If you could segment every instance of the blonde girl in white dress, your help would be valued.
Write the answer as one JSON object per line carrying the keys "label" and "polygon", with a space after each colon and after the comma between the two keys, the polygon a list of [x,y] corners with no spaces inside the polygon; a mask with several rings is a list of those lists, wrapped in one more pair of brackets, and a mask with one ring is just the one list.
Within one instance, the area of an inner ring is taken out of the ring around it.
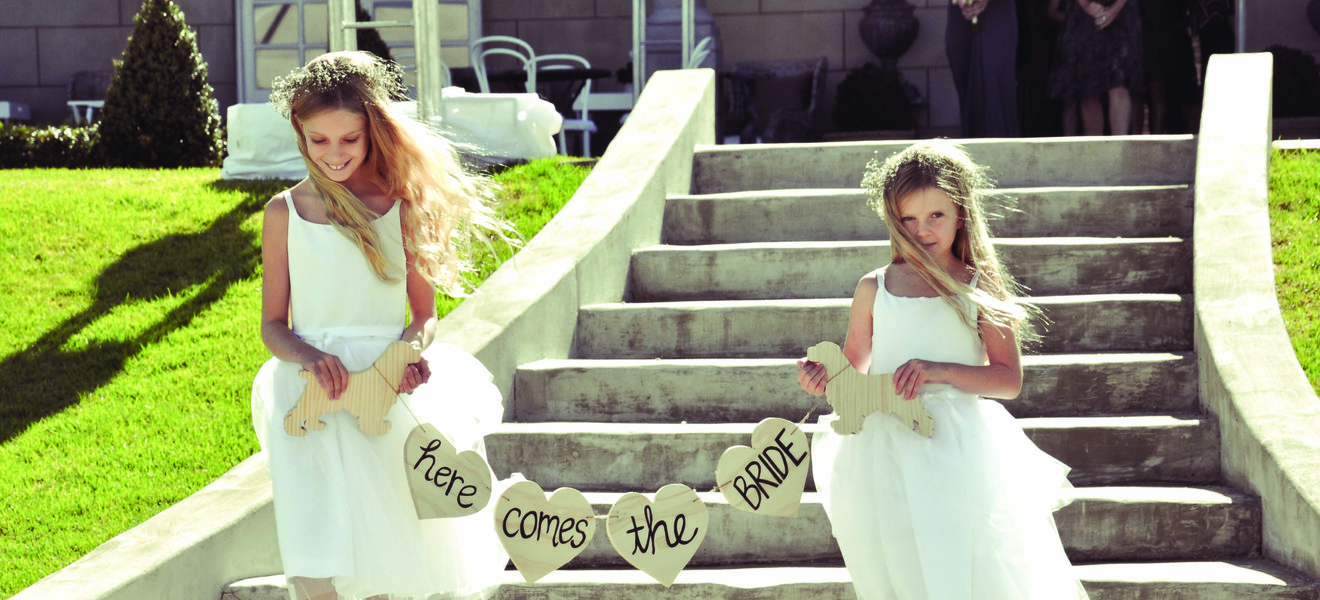
{"label": "blonde girl in white dress", "polygon": [[[827,426],[813,440],[815,482],[860,600],[1062,600],[1087,596],[1072,574],[1051,513],[1068,502],[1068,467],[1036,448],[995,398],[1016,398],[1022,383],[1019,339],[1032,336],[1026,322],[1032,307],[1017,300],[1015,283],[1001,267],[991,244],[979,200],[989,182],[961,148],[944,141],[918,143],[884,161],[872,160],[863,181],[872,205],[888,223],[892,263],[861,278],[852,303],[844,354],[860,373],[893,373],[896,393],[909,401],[922,401],[936,422],[933,438],[920,437],[893,417],[878,413],[867,416],[859,433],[840,437]],[[800,360],[799,384],[811,394],[824,394],[827,375],[820,364]]]}
{"label": "blonde girl in white dress", "polygon": [[[484,201],[490,194],[485,180],[465,173],[450,145],[418,122],[396,113],[392,102],[402,98],[398,68],[361,52],[325,54],[274,83],[271,101],[291,122],[310,176],[271,200],[264,211],[263,243],[262,339],[274,357],[264,365],[253,384],[252,415],[272,479],[277,532],[289,593],[292,599],[471,597],[492,593],[507,561],[491,526],[491,510],[458,519],[418,520],[406,485],[403,441],[419,420],[437,425],[458,448],[483,452],[482,435],[502,419],[501,399],[482,364],[452,345],[432,344],[437,323],[435,289],[461,294],[456,278],[463,268],[460,243],[465,225],[499,233],[503,229]],[[297,438],[285,432],[282,421],[307,385],[319,385],[335,400],[345,391],[349,373],[368,369],[391,342],[402,340],[423,349],[422,359],[406,367],[400,398],[386,417],[392,426],[387,435],[369,436],[358,431],[355,418],[343,411],[321,417],[328,427]],[[304,369],[315,376],[310,384],[297,374]]]}

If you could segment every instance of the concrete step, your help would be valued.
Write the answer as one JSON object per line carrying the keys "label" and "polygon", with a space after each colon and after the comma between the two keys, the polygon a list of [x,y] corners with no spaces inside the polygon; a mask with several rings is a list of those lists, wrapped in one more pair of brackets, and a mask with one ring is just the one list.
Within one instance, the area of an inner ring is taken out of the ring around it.
{"label": "concrete step", "polygon": [[[1176,136],[1141,136],[1098,138],[1048,138],[997,140],[964,140],[960,142],[974,161],[986,167],[1000,187],[1014,187],[1074,185],[1130,185],[1185,184],[1193,182],[1197,147],[1192,135]],[[882,159],[908,146],[912,142],[867,142],[743,146],[707,146],[698,148],[694,156],[692,193],[699,194],[754,190],[799,188],[859,188],[867,162],[874,157]]]}
{"label": "concrete step", "polygon": [[[520,366],[515,375],[516,400],[515,419],[522,422],[570,421],[627,423],[688,422],[698,423],[753,422],[772,416],[804,414],[818,400],[803,392],[795,381],[798,371],[793,358],[735,359],[604,360],[543,360]],[[1196,413],[1196,359],[1188,353],[1028,355],[1024,357],[1024,386],[1020,397],[1000,402],[1016,417],[1073,416],[1138,413],[1153,414]]]}
{"label": "concrete step", "polygon": [[[683,483],[699,491],[714,489],[715,471],[718,459],[727,447],[748,444],[755,423],[707,424],[619,424],[574,422],[570,423],[506,423],[485,438],[490,466],[502,478],[518,471],[547,490],[567,485],[582,490],[607,491],[647,491],[671,482]],[[1107,485],[1158,482],[1205,484],[1219,479],[1219,436],[1217,426],[1196,416],[1130,416],[1126,417],[1039,418],[1018,420],[1026,434],[1038,447],[1072,467],[1069,479],[1076,485]],[[809,434],[820,429],[815,422],[802,426]],[[797,419],[805,411],[781,416]]]}
{"label": "concrete step", "polygon": [[[1259,550],[1260,510],[1259,499],[1222,488],[1153,487],[1100,487],[1074,489],[1074,502],[1055,513],[1061,540],[1073,563],[1115,560],[1176,560],[1246,557]],[[818,493],[805,493],[796,518],[775,518],[734,510],[719,493],[700,493],[710,517],[706,537],[689,564],[692,568],[778,564],[842,564],[842,558]],[[565,565],[568,569],[628,568],[628,563],[614,550],[601,526],[581,554]],[[605,518],[622,493],[584,493],[599,520]]]}
{"label": "concrete step", "polygon": [[[1219,488],[1147,487],[1099,487],[1074,489],[1075,501],[1055,514],[1061,539],[1072,562],[1159,560],[1247,557],[1259,549],[1260,509],[1258,498]],[[723,496],[717,493],[701,493],[710,515],[708,534],[690,563],[692,567],[741,565],[843,563],[818,493],[805,493],[797,517],[780,519],[751,514],[730,508]],[[607,536],[600,532],[568,568],[627,568],[627,564],[610,545]],[[604,517],[622,494],[587,493],[597,516]]]}
{"label": "concrete step", "polygon": [[[850,302],[848,298],[823,299],[675,302],[632,304],[620,303],[583,306],[579,311],[575,345],[577,358],[804,357],[807,348],[825,340],[843,345]],[[1192,313],[1190,296],[1167,294],[1115,294],[1111,295],[1051,296],[1033,298],[1048,320],[1038,353],[1132,352],[1178,352],[1192,349]]]}
{"label": "concrete step", "polygon": [[[772,242],[687,246],[665,245],[639,249],[632,254],[629,291],[633,302],[754,299],[851,298],[860,276],[890,262],[890,243],[883,242]],[[1003,265],[1033,296],[1136,293],[1189,293],[1191,289],[1191,243],[1179,238],[998,238],[994,242]]]}
{"label": "concrete step", "polygon": [[[829,188],[746,191],[696,195],[675,195],[667,199],[662,236],[663,243],[680,245],[755,242],[831,240],[836,241],[887,240],[889,232],[878,214],[867,206],[865,191],[855,187],[843,189]],[[1190,237],[1192,230],[1192,187],[1186,184],[1161,185],[1001,188],[984,202],[990,232],[999,237],[1089,236],[1098,237]]]}
{"label": "concrete step", "polygon": [[[807,566],[798,565],[720,569],[696,568],[682,570],[672,588],[665,588],[643,573],[634,569],[579,570],[567,569],[550,573],[536,583],[527,584],[516,571],[508,570],[494,600],[557,600],[569,598],[587,600],[856,600],[847,570],[841,566]],[[1093,600],[1320,600],[1320,583],[1267,559],[1236,559],[1219,561],[1204,561],[1088,564],[1072,567]],[[221,600],[287,600],[283,576],[268,576],[237,581],[222,590]]]}

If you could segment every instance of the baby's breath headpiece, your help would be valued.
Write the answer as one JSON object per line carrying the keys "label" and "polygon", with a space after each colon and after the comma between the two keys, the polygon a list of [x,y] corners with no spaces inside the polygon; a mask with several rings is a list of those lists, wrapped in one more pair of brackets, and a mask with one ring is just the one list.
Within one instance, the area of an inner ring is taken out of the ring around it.
{"label": "baby's breath headpiece", "polygon": [[403,73],[398,64],[363,52],[338,52],[317,57],[303,67],[296,68],[286,76],[276,78],[273,82],[269,101],[283,118],[289,118],[295,101],[310,93],[322,94],[332,93],[341,86],[355,79],[361,80],[369,97],[383,104],[392,101],[400,101],[408,98],[403,82]]}

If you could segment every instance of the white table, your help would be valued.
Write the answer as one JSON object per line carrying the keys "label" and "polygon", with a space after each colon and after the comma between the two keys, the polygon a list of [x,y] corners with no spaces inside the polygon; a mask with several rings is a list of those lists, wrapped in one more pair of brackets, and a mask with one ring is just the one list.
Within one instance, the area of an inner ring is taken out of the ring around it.
{"label": "white table", "polygon": [[25,103],[6,101],[0,101],[0,120],[7,121],[11,121],[18,120],[27,121],[31,119],[30,107]]}
{"label": "white table", "polygon": [[[433,125],[448,138],[467,146],[482,158],[499,160],[540,158],[557,154],[554,139],[562,124],[562,119],[552,104],[532,94],[473,94],[455,86],[443,90],[442,117]],[[306,166],[298,149],[292,126],[267,103],[230,105],[227,112],[228,155],[223,164],[221,174],[224,178],[247,179],[274,178],[301,179],[307,175]],[[406,114],[416,117],[416,102],[403,102],[396,106]]]}
{"label": "white table", "polygon": [[[67,103],[72,113],[74,124],[77,125],[85,123],[89,125],[92,123],[95,109],[103,109],[104,104],[104,100],[70,100]],[[85,109],[85,118],[83,113]]]}

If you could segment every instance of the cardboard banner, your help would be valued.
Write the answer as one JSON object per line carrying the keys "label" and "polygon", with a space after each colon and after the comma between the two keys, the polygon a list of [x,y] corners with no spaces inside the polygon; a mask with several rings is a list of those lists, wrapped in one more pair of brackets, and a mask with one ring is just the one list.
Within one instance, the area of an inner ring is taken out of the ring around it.
{"label": "cardboard banner", "polygon": [[406,366],[421,359],[421,351],[410,343],[399,341],[390,344],[372,367],[350,375],[347,386],[339,399],[332,401],[310,372],[303,370],[298,374],[309,381],[295,406],[286,415],[282,425],[289,435],[302,437],[310,430],[322,430],[327,425],[319,419],[323,415],[345,409],[356,417],[359,430],[367,435],[380,435],[390,431],[391,424],[384,419],[397,398],[398,390]]}
{"label": "cardboard banner", "polygon": [[496,503],[494,523],[497,535],[515,566],[527,582],[531,583],[562,566],[582,552],[595,534],[595,516],[589,501],[578,491],[571,488],[559,488],[547,499],[539,485],[531,481],[519,481],[502,493]]}
{"label": "cardboard banner", "polygon": [[831,424],[835,432],[842,435],[854,434],[860,430],[866,416],[874,412],[881,412],[894,416],[919,435],[930,438],[934,432],[935,421],[920,400],[908,401],[897,397],[894,391],[892,374],[866,375],[857,372],[848,361],[839,346],[831,342],[822,342],[808,349],[807,360],[825,365],[829,378],[825,395],[839,417]]}
{"label": "cardboard banner", "polygon": [[416,426],[410,433],[405,443],[404,458],[407,480],[416,511],[419,519],[460,517],[477,513],[489,504],[492,493],[492,472],[482,455],[473,451],[458,452],[445,436],[428,423]]}
{"label": "cardboard banner", "polygon": [[655,495],[654,502],[648,500],[644,495],[634,492],[626,494],[611,508],[606,527],[610,543],[622,557],[635,567],[651,576],[666,587],[671,586],[679,572],[686,566],[702,543],[708,529],[709,517],[707,508],[695,491],[683,484],[673,483],[660,488]]}
{"label": "cardboard banner", "polygon": [[752,433],[751,446],[732,446],[722,454],[716,470],[717,486],[732,508],[743,511],[772,516],[797,517],[810,463],[810,442],[805,432],[792,422],[779,418],[768,418],[761,421]]}

